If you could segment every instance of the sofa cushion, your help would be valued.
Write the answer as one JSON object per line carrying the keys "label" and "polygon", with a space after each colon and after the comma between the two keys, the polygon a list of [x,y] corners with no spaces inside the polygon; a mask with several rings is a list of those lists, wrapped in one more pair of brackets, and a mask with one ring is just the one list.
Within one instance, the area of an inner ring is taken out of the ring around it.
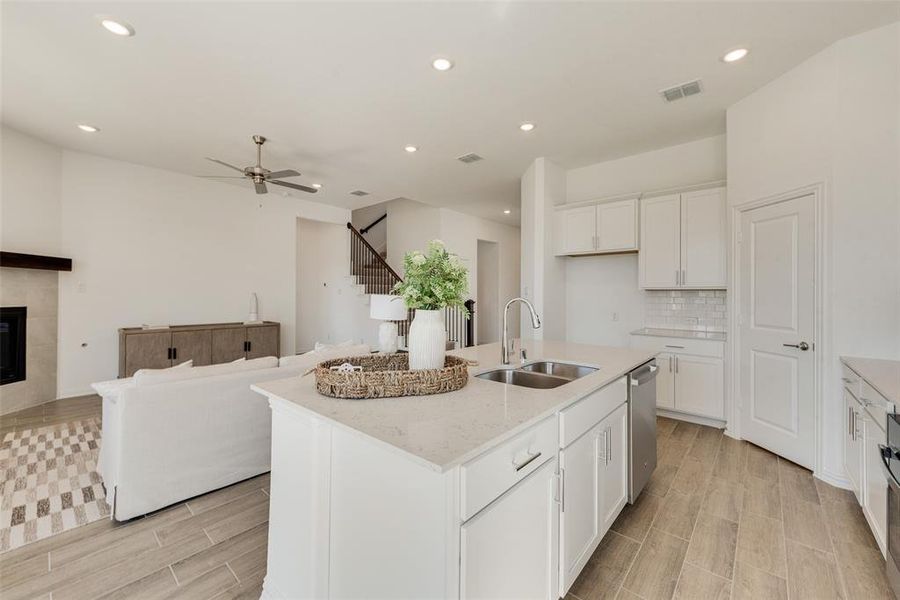
{"label": "sofa cushion", "polygon": [[365,344],[351,345],[340,344],[340,345],[327,346],[316,344],[323,349],[310,351],[303,354],[290,356],[280,357],[278,367],[300,368],[305,370],[312,368],[323,361],[341,357],[346,357],[370,354],[370,350],[369,346]]}
{"label": "sofa cushion", "polygon": [[145,370],[149,372],[137,372],[133,379],[136,386],[140,387],[150,385],[229,374],[246,371],[278,367],[278,357],[263,357],[255,359],[247,360],[242,358],[233,362],[182,369]]}

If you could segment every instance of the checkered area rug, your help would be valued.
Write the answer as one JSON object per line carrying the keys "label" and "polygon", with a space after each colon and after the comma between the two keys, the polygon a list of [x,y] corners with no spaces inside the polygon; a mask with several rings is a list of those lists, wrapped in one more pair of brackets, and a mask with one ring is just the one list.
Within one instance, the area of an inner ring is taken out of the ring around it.
{"label": "checkered area rug", "polygon": [[110,512],[103,483],[96,469],[101,439],[99,420],[88,419],[15,432],[6,434],[0,446],[0,473],[4,474],[0,500],[0,553],[8,551],[108,516]]}

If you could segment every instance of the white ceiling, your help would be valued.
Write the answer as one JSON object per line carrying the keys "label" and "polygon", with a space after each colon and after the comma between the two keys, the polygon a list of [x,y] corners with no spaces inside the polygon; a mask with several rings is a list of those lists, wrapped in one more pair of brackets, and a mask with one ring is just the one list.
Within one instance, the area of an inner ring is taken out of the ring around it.
{"label": "white ceiling", "polygon": [[[724,132],[725,108],[839,38],[898,19],[898,2],[670,2],[570,3],[554,2],[434,3],[34,2],[2,2],[2,120],[10,126],[68,148],[191,174],[229,174],[202,158],[210,155],[242,166],[253,162],[252,133],[269,137],[263,164],[271,169],[295,168],[303,173],[298,183],[321,182],[326,186],[315,198],[297,191],[298,196],[353,208],[401,196],[517,224],[520,174],[535,157],[547,156],[570,168]],[[696,78],[703,79],[705,94],[666,105],[657,94],[660,89]],[[112,15],[133,25],[137,36],[122,39],[104,31],[94,16]],[[725,51],[738,46],[751,47],[749,58],[729,66],[718,59]],[[429,67],[434,55],[449,55],[457,66],[442,74]],[[454,157],[474,151],[486,159],[469,166]],[[80,121],[102,127],[100,134],[84,134],[74,127]],[[517,128],[526,119],[538,124],[528,135]],[[361,199],[347,193],[357,188],[373,194]],[[413,155],[402,150],[409,143],[421,148]]]}

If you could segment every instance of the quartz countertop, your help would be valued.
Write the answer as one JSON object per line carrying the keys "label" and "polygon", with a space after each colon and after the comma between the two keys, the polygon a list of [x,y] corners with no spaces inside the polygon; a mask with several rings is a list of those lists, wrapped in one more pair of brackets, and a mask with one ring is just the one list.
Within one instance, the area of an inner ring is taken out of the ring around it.
{"label": "quartz countertop", "polygon": [[726,334],[723,332],[707,332],[678,329],[652,328],[642,328],[631,332],[632,335],[636,335],[660,337],[673,337],[689,339],[696,339],[716,341],[726,341]]}
{"label": "quartz countertop", "polygon": [[449,353],[478,362],[478,366],[469,367],[470,378],[466,386],[460,390],[443,394],[359,400],[337,399],[317,394],[313,374],[256,384],[252,389],[269,397],[273,403],[304,413],[398,450],[423,466],[439,472],[444,472],[479,455],[596,390],[612,382],[655,356],[651,351],[550,341],[525,341],[530,363],[539,360],[554,360],[598,367],[596,372],[553,389],[539,390],[479,379],[473,375],[500,367],[500,347],[497,343],[456,350]]}
{"label": "quartz countertop", "polygon": [[900,361],[896,360],[877,359],[842,356],[841,361],[848,366],[877,391],[887,400],[900,407]]}

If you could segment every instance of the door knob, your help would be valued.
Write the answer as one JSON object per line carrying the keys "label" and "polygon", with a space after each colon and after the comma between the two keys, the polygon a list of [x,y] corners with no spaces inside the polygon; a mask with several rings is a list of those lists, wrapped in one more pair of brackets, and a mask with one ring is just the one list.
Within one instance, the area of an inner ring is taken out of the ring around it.
{"label": "door knob", "polygon": [[783,344],[784,347],[788,347],[797,348],[802,351],[806,351],[809,350],[809,344],[804,341],[802,341],[798,344]]}

